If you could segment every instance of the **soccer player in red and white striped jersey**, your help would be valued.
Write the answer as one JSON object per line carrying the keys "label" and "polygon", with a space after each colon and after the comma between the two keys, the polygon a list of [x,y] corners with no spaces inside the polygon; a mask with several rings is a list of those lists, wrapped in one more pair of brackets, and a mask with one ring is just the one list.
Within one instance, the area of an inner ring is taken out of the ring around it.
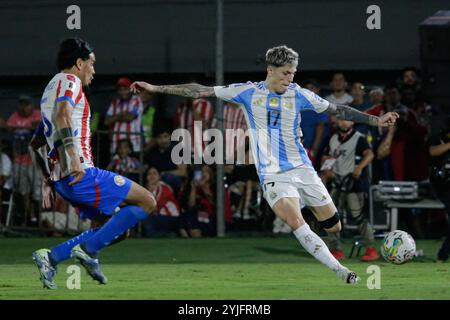
{"label": "soccer player in red and white striped jersey", "polygon": [[131,84],[131,80],[124,77],[118,80],[117,87],[118,98],[114,99],[111,103],[106,114],[105,124],[110,127],[113,132],[111,140],[111,154],[115,153],[119,140],[127,139],[131,141],[134,152],[140,152],[141,148],[142,118],[143,110],[144,108],[141,99],[138,95],[132,95],[129,87]]}

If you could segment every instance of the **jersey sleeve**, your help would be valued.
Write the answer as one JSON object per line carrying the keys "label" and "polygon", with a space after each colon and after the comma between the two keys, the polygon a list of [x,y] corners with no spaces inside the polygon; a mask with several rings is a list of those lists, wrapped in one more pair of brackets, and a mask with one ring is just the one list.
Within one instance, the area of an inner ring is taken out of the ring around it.
{"label": "jersey sleeve", "polygon": [[78,101],[76,101],[82,89],[81,86],[81,81],[73,75],[69,74],[65,74],[60,80],[58,85],[56,101],[59,102],[64,101],[68,101],[74,108]]}
{"label": "jersey sleeve", "polygon": [[308,103],[308,107],[307,105],[305,109],[310,109],[315,110],[315,111],[320,113],[326,110],[329,106],[329,102],[311,91],[307,89],[298,86],[296,87],[297,95],[297,99],[305,99]]}
{"label": "jersey sleeve", "polygon": [[214,86],[215,96],[226,101],[235,103],[240,104],[245,104],[245,92],[246,92],[254,87],[251,83],[240,83],[236,84],[233,84],[225,86]]}

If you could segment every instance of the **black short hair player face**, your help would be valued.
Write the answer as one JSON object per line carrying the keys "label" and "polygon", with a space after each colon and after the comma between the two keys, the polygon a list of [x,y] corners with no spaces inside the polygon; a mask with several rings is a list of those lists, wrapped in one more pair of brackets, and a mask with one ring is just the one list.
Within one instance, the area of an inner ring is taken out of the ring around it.
{"label": "black short hair player face", "polygon": [[60,45],[57,58],[57,66],[60,71],[76,75],[81,81],[82,85],[86,87],[91,84],[95,74],[95,70],[94,65],[96,61],[96,58],[92,48],[86,41],[78,38],[67,38]]}

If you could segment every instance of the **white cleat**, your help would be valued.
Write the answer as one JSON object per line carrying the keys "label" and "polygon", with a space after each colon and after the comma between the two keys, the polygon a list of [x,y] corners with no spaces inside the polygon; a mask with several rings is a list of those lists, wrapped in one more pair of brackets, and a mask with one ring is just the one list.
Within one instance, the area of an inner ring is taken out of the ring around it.
{"label": "white cleat", "polygon": [[348,284],[357,284],[360,280],[360,279],[356,273],[354,271],[350,271],[350,270],[344,267],[343,269],[339,269],[336,273],[338,276],[339,277]]}

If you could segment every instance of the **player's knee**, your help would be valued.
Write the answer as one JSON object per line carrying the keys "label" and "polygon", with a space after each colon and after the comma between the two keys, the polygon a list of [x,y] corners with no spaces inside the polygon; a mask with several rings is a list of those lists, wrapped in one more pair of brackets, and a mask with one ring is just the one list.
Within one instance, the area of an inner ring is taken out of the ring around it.
{"label": "player's knee", "polygon": [[324,230],[328,231],[326,232],[335,233],[339,233],[342,229],[341,223],[340,222],[336,224],[330,228]]}
{"label": "player's knee", "polygon": [[340,215],[336,212],[333,216],[325,220],[319,222],[319,223],[322,227],[322,228],[328,232],[335,233],[340,232],[342,228],[339,216]]}
{"label": "player's knee", "polygon": [[153,195],[150,191],[148,191],[144,194],[146,195],[143,197],[140,207],[141,206],[143,210],[150,214],[152,212],[156,209],[156,200]]}

